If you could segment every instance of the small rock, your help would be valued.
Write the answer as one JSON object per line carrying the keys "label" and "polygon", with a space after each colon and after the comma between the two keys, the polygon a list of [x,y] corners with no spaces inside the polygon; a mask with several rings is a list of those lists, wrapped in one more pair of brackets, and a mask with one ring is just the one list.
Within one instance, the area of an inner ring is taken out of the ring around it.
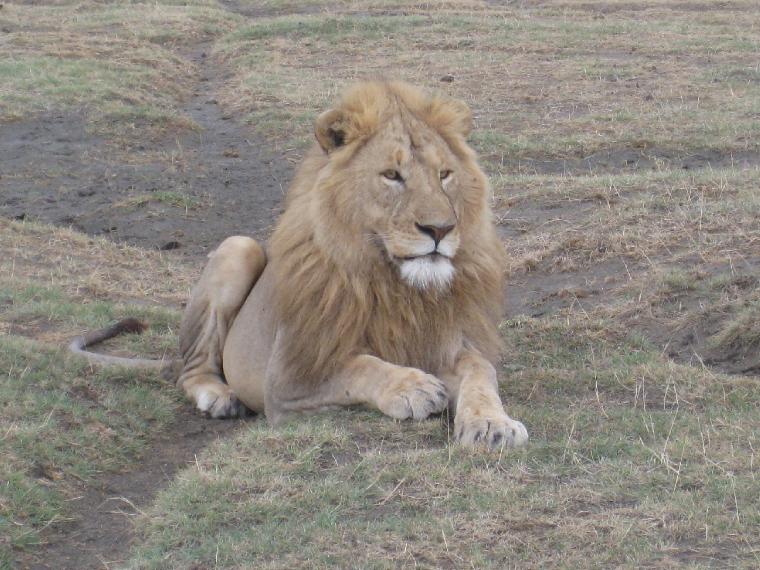
{"label": "small rock", "polygon": [[81,197],[87,197],[92,196],[96,193],[95,189],[90,188],[88,189],[82,189],[78,191],[77,190],[77,195]]}
{"label": "small rock", "polygon": [[443,76],[440,79],[441,82],[445,82],[449,83],[453,82],[455,78],[454,77],[452,74],[447,74]]}

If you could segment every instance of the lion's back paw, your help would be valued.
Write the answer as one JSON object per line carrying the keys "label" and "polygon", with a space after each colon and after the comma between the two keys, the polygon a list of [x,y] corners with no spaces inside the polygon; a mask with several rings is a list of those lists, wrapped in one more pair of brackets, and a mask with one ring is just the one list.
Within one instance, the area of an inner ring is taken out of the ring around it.
{"label": "lion's back paw", "polygon": [[215,419],[220,419],[242,417],[247,416],[248,410],[230,389],[221,390],[215,386],[207,388],[203,387],[198,390],[197,401],[197,407],[203,414]]}
{"label": "lion's back paw", "polygon": [[446,409],[448,402],[448,395],[445,385],[436,377],[416,369],[409,369],[401,376],[392,380],[382,398],[380,409],[386,414],[397,419],[411,419],[422,420],[433,414],[439,413]]}

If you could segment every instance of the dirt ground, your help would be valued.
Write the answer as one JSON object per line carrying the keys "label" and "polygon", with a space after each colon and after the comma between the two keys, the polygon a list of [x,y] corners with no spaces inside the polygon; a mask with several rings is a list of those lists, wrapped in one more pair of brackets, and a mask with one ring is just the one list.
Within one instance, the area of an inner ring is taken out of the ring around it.
{"label": "dirt ground", "polygon": [[174,250],[193,257],[203,256],[228,235],[242,234],[265,240],[276,217],[293,169],[289,162],[269,151],[270,146],[220,109],[213,95],[221,78],[217,69],[206,63],[209,46],[200,44],[187,57],[202,69],[192,96],[181,111],[199,126],[197,130],[141,143],[108,140],[87,131],[83,116],[54,113],[4,125],[0,131],[0,193],[4,198],[0,208],[0,215],[18,219],[29,219],[70,227],[91,235],[105,236],[149,249]]}

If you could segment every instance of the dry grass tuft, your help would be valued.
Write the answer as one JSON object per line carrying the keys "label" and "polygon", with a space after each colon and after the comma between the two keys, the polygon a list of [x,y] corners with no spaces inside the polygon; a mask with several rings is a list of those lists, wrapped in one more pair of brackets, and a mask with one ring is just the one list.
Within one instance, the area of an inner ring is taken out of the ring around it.
{"label": "dry grass tuft", "polygon": [[146,304],[178,308],[186,301],[189,291],[200,272],[200,267],[189,267],[165,254],[114,243],[102,238],[93,238],[70,230],[26,222],[0,220],[0,235],[3,243],[4,255],[0,263],[0,271],[8,280],[27,283],[41,283],[62,289],[70,299],[80,302],[105,299],[113,302]]}

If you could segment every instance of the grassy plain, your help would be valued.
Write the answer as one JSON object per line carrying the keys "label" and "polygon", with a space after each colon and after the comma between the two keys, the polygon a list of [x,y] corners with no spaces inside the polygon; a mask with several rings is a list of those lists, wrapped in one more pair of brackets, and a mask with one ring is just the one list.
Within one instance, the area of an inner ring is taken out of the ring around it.
{"label": "grassy plain", "polygon": [[[145,125],[160,125],[154,134],[197,127],[181,112],[181,103],[199,84],[187,54],[201,44],[226,78],[210,96],[281,153],[296,159],[311,139],[310,122],[351,81],[380,75],[398,77],[463,98],[473,107],[476,128],[471,139],[492,179],[497,219],[510,255],[501,393],[512,415],[525,422],[532,436],[528,449],[492,455],[451,446],[447,418],[403,424],[360,410],[325,413],[275,430],[259,420],[206,450],[147,506],[136,524],[139,539],[124,566],[129,568],[464,567],[756,567],[760,561],[760,517],[756,451],[760,443],[760,202],[757,191],[760,160],[760,11],[754,2],[582,1],[507,3],[470,0],[422,1],[387,0],[254,2],[115,4],[76,3],[3,6],[0,63],[0,121],[19,121],[49,109],[85,114],[93,131],[122,138]],[[93,372],[58,349],[65,335],[135,311],[156,323],[154,337],[121,343],[122,349],[159,354],[172,348],[179,304],[199,268],[150,253],[14,221],[0,225],[2,245],[2,368],[10,371],[1,384],[0,451],[11,459],[0,472],[0,561],[35,551],[45,528],[68,516],[67,482],[138,460],[148,432],[169,425],[176,395],[149,376],[123,378],[119,372]],[[108,430],[102,453],[88,454],[93,435]],[[105,404],[85,407],[75,395],[85,390]]]}
{"label": "grassy plain", "polygon": [[149,353],[157,357],[174,350],[178,303],[189,283],[188,271],[157,255],[65,230],[6,220],[0,222],[3,256],[0,262],[0,368],[4,371],[0,391],[2,414],[0,421],[0,481],[0,567],[10,567],[15,552],[26,552],[46,541],[39,534],[52,526],[64,524],[74,516],[70,504],[76,501],[82,485],[94,482],[101,474],[128,466],[144,453],[152,430],[164,429],[172,420],[180,398],[150,374],[116,370],[93,370],[85,361],[72,357],[64,347],[67,340],[83,331],[105,325],[124,314],[138,314],[153,325],[149,336],[119,346],[123,354]]}

